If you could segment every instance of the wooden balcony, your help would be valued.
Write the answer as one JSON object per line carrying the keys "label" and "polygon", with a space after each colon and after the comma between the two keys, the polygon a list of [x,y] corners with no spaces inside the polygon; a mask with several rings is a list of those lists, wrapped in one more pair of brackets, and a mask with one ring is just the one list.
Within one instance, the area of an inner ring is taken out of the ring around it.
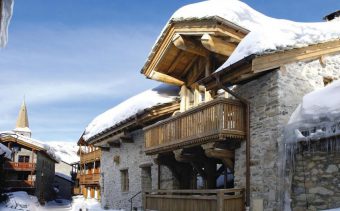
{"label": "wooden balcony", "polygon": [[82,184],[99,184],[100,177],[100,173],[91,173],[87,174],[83,174],[79,176],[79,183]]}
{"label": "wooden balcony", "polygon": [[243,189],[220,189],[218,190],[160,190],[145,192],[143,196],[144,198],[144,208],[147,210],[175,211],[205,211],[209,210],[220,211],[244,211],[244,198]]}
{"label": "wooden balcony", "polygon": [[5,182],[5,186],[8,188],[14,189],[29,188],[35,188],[35,181],[29,180],[8,180]]}
{"label": "wooden balcony", "polygon": [[223,98],[218,98],[198,106],[180,114],[167,119],[145,128],[145,152],[148,154],[154,154],[166,151],[170,151],[175,149],[207,143],[213,141],[219,141],[224,140],[227,138],[240,139],[244,139],[246,134],[245,115],[245,110],[240,101]]}
{"label": "wooden balcony", "polygon": [[16,162],[5,162],[4,167],[5,170],[22,171],[34,171],[36,167],[36,164],[34,163],[17,162]]}
{"label": "wooden balcony", "polygon": [[80,162],[83,163],[93,162],[97,160],[100,160],[101,154],[101,150],[94,150],[94,151],[87,153],[82,153],[80,156]]}

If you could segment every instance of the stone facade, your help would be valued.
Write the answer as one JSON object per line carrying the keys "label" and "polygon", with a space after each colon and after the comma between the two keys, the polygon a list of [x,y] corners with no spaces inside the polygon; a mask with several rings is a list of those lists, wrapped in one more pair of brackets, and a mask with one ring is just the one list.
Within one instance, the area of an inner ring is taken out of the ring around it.
{"label": "stone facade", "polygon": [[[245,98],[249,100],[251,104],[251,114],[250,118],[251,124],[251,182],[251,203],[261,210],[281,210],[283,205],[284,178],[282,173],[284,163],[282,159],[284,154],[284,129],[291,115],[301,101],[304,95],[316,89],[324,86],[323,81],[324,77],[329,77],[338,78],[340,74],[340,55],[325,56],[322,62],[318,59],[310,61],[288,64],[276,70],[270,72],[257,79],[235,88],[235,91]],[[235,151],[235,187],[245,187],[245,142],[243,142],[240,148]]]}
{"label": "stone facade", "polygon": [[340,152],[329,152],[319,151],[309,152],[307,149],[298,153],[295,160],[294,174],[292,184],[292,206],[294,211],[313,210],[318,210],[335,208],[340,207],[340,168]]}
{"label": "stone facade", "polygon": [[[101,188],[102,198],[101,203],[103,208],[121,209],[130,210],[131,205],[129,201],[130,198],[141,191],[152,189],[158,189],[158,165],[155,164],[150,156],[146,156],[144,152],[144,135],[143,130],[139,129],[131,133],[133,141],[132,143],[122,143],[119,148],[114,148],[112,147],[108,150],[102,150],[101,163]],[[165,166],[160,168],[161,175],[160,177],[161,181],[160,185],[162,189],[169,189],[173,188],[173,180],[170,172]],[[129,187],[128,191],[122,192],[121,174],[121,170],[127,170],[129,177]],[[142,194],[138,194],[133,200],[133,207],[140,209],[142,206]]]}

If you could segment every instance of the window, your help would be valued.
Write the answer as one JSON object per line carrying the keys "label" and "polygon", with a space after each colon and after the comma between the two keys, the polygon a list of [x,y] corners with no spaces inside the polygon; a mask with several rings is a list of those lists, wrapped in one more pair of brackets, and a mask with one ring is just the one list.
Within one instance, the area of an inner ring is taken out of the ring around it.
{"label": "window", "polygon": [[121,170],[121,190],[122,192],[126,192],[129,191],[129,178],[128,169],[123,169],[125,170]]}
{"label": "window", "polygon": [[25,156],[19,155],[18,159],[18,163],[19,162],[29,163],[29,156]]}
{"label": "window", "polygon": [[142,190],[142,191],[149,190],[153,189],[152,188],[152,179],[151,170],[151,166],[146,166],[148,167],[142,167],[141,178],[142,179],[141,183],[142,187],[141,186]]}

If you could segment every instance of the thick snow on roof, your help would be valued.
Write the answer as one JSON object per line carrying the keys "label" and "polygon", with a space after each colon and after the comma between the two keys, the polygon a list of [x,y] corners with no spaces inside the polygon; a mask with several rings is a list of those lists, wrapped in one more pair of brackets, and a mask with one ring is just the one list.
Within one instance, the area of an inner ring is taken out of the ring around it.
{"label": "thick snow on roof", "polygon": [[130,98],[96,117],[87,127],[85,130],[83,137],[85,141],[103,131],[111,127],[132,117],[140,112],[158,105],[175,101],[178,96],[179,88],[175,86],[167,85],[161,85],[157,87],[146,91],[145,91]]}
{"label": "thick snow on roof", "polygon": [[77,152],[79,148],[76,143],[63,141],[49,141],[44,143],[48,144],[51,147],[54,153],[64,162],[70,164],[76,162],[78,162],[80,159],[78,155],[77,156]]}
{"label": "thick snow on roof", "polygon": [[12,136],[13,138],[17,138],[22,141],[35,146],[43,149],[49,156],[57,161],[61,160],[60,159],[57,154],[54,153],[55,150],[50,146],[49,145],[42,142],[38,140],[34,139],[30,137],[29,137],[14,133],[13,131],[0,131],[0,134],[5,134],[5,136]]}
{"label": "thick snow on roof", "polygon": [[11,159],[11,150],[4,145],[0,143],[0,155],[3,155],[3,153],[5,157],[9,159]]}
{"label": "thick snow on roof", "polygon": [[[289,121],[288,126],[289,132],[294,133],[293,135],[300,141],[311,139],[317,139],[330,137],[340,135],[340,79],[323,88],[312,92],[304,96],[302,102],[294,112],[291,117]],[[309,131],[310,133],[306,135],[300,134],[305,130]]]}
{"label": "thick snow on roof", "polygon": [[55,171],[55,175],[62,178],[71,182],[73,182],[72,177],[68,175],[62,174],[64,173],[56,172]]}
{"label": "thick snow on roof", "polygon": [[217,71],[221,70],[250,55],[255,54],[259,55],[269,53],[275,51],[301,47],[333,40],[340,39],[340,22],[338,21],[323,22],[317,23],[303,23],[290,21],[288,20],[272,18],[258,12],[239,0],[210,0],[188,5],[181,8],[174,13],[170,20],[175,21],[202,19],[214,17],[219,17],[242,27],[250,31],[237,47],[234,52],[222,66],[217,69]]}

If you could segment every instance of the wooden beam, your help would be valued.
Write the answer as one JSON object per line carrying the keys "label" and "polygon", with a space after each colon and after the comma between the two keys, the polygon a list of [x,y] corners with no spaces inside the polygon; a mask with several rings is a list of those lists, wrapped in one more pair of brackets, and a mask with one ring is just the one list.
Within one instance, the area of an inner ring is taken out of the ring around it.
{"label": "wooden beam", "polygon": [[173,44],[179,49],[185,51],[198,55],[205,57],[207,57],[209,54],[210,53],[197,42],[195,42],[191,39],[187,37],[183,36],[179,34],[175,34],[172,40]]}
{"label": "wooden beam", "polygon": [[233,43],[231,43],[220,38],[210,35],[207,33],[205,33],[201,38],[201,42],[204,47],[210,51],[216,53],[226,56],[230,56],[235,49],[236,47],[237,46]]}
{"label": "wooden beam", "polygon": [[195,64],[192,70],[193,71],[188,72],[187,79],[187,85],[190,86],[197,81],[202,74],[205,70],[205,63],[204,63],[206,59],[204,58],[199,58],[198,62],[196,63]]}
{"label": "wooden beam", "polygon": [[160,81],[166,83],[174,85],[181,86],[185,83],[184,82],[180,80],[165,74],[158,72],[154,71],[150,74],[150,78],[154,80]]}
{"label": "wooden beam", "polygon": [[292,63],[298,61],[304,61],[308,60],[317,59],[321,56],[324,55],[340,52],[340,40],[333,41],[319,44],[317,44],[301,48],[293,49],[266,55],[256,57],[252,63],[252,71],[256,73],[277,68],[282,65]]}

